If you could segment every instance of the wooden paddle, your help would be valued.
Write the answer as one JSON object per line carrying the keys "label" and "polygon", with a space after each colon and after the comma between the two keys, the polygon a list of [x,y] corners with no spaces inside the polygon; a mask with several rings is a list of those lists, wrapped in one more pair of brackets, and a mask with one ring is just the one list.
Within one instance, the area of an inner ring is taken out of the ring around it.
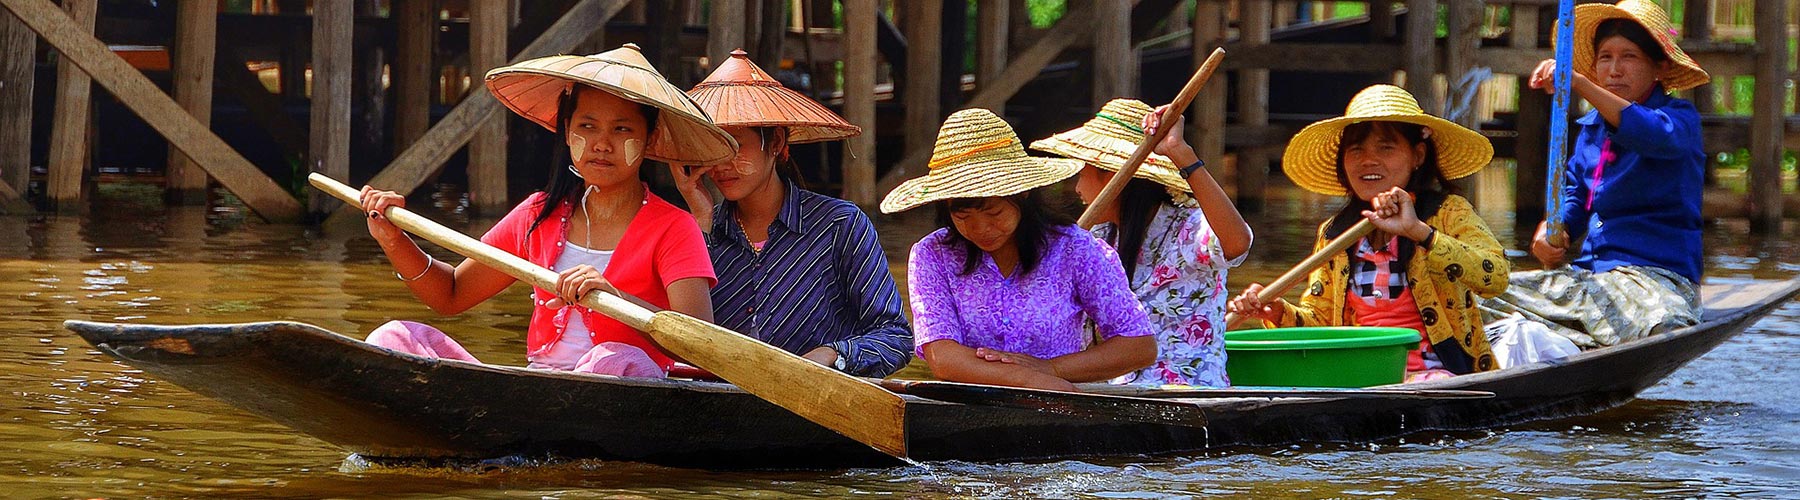
{"label": "wooden paddle", "polygon": [[1567,155],[1568,115],[1572,92],[1573,0],[1559,0],[1558,15],[1554,30],[1556,34],[1553,77],[1554,96],[1550,122],[1549,164],[1545,195],[1546,239],[1554,245],[1567,248],[1568,236],[1564,222],[1559,215],[1565,181],[1564,177]]}
{"label": "wooden paddle", "polygon": [[1083,212],[1078,220],[1078,224],[1083,230],[1096,225],[1100,207],[1110,206],[1119,193],[1141,165],[1154,150],[1156,144],[1162,141],[1173,127],[1168,123],[1181,118],[1189,104],[1195,97],[1222,61],[1225,51],[1221,48],[1216,48],[1196,71],[1170,104],[1167,112],[1163,118],[1164,124],[1135,150],[1133,154]]}
{"label": "wooden paddle", "polygon": [[[903,458],[907,455],[903,398],[869,382],[820,365],[750,337],[674,311],[651,311],[609,293],[590,293],[581,298],[580,304],[648,334],[658,345],[686,361],[715,373],[750,393],[782,407],[798,415],[890,455]],[[525,259],[490,246],[405,209],[389,208],[385,214],[396,226],[537,287],[554,290],[558,275]],[[359,192],[317,172],[308,177],[314,186],[350,204],[358,204]]]}
{"label": "wooden paddle", "polygon": [[[1361,220],[1313,254],[1266,286],[1257,295],[1258,301],[1266,304],[1279,298],[1295,285],[1302,281],[1315,269],[1331,259],[1337,254],[1345,251],[1359,240],[1374,230],[1373,223],[1366,219]],[[1229,313],[1226,318],[1227,330],[1235,327],[1247,318],[1234,313]]]}

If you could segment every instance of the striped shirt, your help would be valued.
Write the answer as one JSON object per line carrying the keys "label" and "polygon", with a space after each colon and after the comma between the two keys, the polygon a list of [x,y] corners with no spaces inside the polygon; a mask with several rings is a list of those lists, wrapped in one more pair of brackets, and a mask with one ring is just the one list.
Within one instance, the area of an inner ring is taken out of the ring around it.
{"label": "striped shirt", "polygon": [[911,358],[912,336],[894,280],[870,220],[855,204],[800,189],[786,182],[783,205],[769,229],[769,238],[760,252],[754,250],[737,221],[734,204],[728,201],[717,207],[707,243],[719,280],[711,294],[717,323],[798,355],[826,345],[840,354],[847,374],[884,378],[903,367]]}

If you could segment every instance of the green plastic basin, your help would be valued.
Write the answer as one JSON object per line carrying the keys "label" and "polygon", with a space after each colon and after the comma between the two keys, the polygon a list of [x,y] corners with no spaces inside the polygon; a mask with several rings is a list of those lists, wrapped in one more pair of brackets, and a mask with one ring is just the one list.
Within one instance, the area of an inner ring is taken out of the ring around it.
{"label": "green plastic basin", "polygon": [[1325,387],[1355,388],[1398,383],[1404,380],[1408,351],[1418,348],[1421,337],[1415,329],[1385,327],[1308,327],[1235,331],[1226,333],[1227,371],[1233,385],[1240,386]]}

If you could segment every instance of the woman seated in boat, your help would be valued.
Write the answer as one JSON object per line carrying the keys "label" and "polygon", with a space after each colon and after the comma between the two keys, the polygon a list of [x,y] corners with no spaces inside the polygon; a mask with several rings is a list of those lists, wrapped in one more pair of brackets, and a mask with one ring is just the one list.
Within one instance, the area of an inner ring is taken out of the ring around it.
{"label": "woman seated in boat", "polygon": [[[1171,132],[1136,171],[1112,206],[1097,208],[1100,223],[1092,228],[1093,235],[1117,249],[1133,291],[1147,309],[1157,338],[1158,360],[1148,367],[1114,381],[1152,385],[1229,386],[1223,340],[1227,271],[1243,261],[1253,238],[1247,224],[1182,135],[1181,120],[1171,120]],[[1082,126],[1030,144],[1032,148],[1086,162],[1075,187],[1082,200],[1090,204],[1141,144],[1160,124],[1160,112],[1137,100],[1115,98]]]}
{"label": "woman seated in boat", "polygon": [[[1702,187],[1706,162],[1699,116],[1693,104],[1668,93],[1708,83],[1710,77],[1676,43],[1668,16],[1654,1],[1624,0],[1615,5],[1589,4],[1575,7],[1571,90],[1595,109],[1577,120],[1579,132],[1563,172],[1564,183],[1556,219],[1566,222],[1566,233],[1552,238],[1541,223],[1533,240],[1532,253],[1546,269],[1513,274],[1509,291],[1486,305],[1499,314],[1518,313],[1545,324],[1584,347],[1607,346],[1699,322],[1697,285],[1702,273]],[[1544,60],[1532,75],[1528,85],[1553,93],[1553,60]],[[1570,244],[1579,244],[1577,254],[1569,255]]]}
{"label": "woman seated in boat", "polygon": [[[799,188],[800,179],[789,157],[789,144],[845,139],[859,134],[861,130],[805,96],[783,87],[737,50],[706,79],[689,92],[695,102],[740,144],[740,150],[729,162],[715,166],[671,169],[682,194],[703,232],[719,281],[710,291],[717,323],[840,371],[866,377],[884,377],[902,368],[911,358],[912,336],[896,286],[870,219],[855,204]],[[710,177],[725,199],[717,206],[699,179]]]}
{"label": "woman seated in boat", "polygon": [[[936,206],[940,227],[912,247],[908,273],[917,354],[926,360],[934,375],[942,380],[1074,391],[1073,382],[1103,381],[1138,370],[1156,361],[1156,345],[1147,314],[1131,292],[1118,259],[1110,247],[1042,205],[1040,189],[1078,173],[1080,161],[1029,157],[1009,125],[986,109],[968,109],[953,113],[939,131],[927,175],[906,181],[887,195],[880,206],[884,213],[896,213],[928,204]],[[1083,321],[1092,319],[1102,340],[1084,350]]]}
{"label": "woman seated in boat", "polygon": [[[709,321],[712,311],[708,290],[715,280],[702,235],[688,214],[650,193],[638,177],[644,157],[675,163],[715,163],[734,155],[735,143],[678,89],[661,78],[633,45],[592,56],[552,56],[490,71],[486,83],[495,96],[510,109],[556,133],[567,149],[559,149],[546,189],[529,196],[481,238],[484,242],[560,273],[554,290],[534,289],[534,311],[526,337],[529,367],[643,377],[663,377],[672,363],[670,356],[653,345],[642,333],[576,303],[581,296],[597,290],[616,294],[653,310],[670,309]],[[378,214],[388,206],[405,206],[401,194],[364,187],[360,207],[370,215],[368,225],[401,279],[422,302],[440,314],[457,314],[497,294],[515,281],[511,276],[470,259],[453,266],[426,255],[407,235]],[[368,342],[414,354],[476,362],[475,358],[442,332],[418,323],[391,322],[372,333]]]}
{"label": "woman seated in boat", "polygon": [[1345,253],[1311,273],[1299,306],[1280,299],[1265,303],[1256,298],[1263,285],[1252,284],[1229,305],[1232,313],[1262,319],[1267,327],[1332,326],[1346,325],[1403,327],[1418,330],[1423,338],[1420,349],[1413,351],[1408,363],[1408,382],[1496,369],[1477,304],[1477,297],[1492,297],[1505,290],[1510,267],[1496,238],[1450,181],[1473,174],[1491,162],[1493,145],[1478,133],[1423,112],[1412,95],[1392,85],[1375,85],[1358,93],[1347,107],[1346,115],[1311,124],[1293,138],[1284,152],[1283,169],[1300,187],[1324,195],[1349,195],[1345,207],[1319,227],[1315,251],[1362,219],[1372,222],[1374,231]]}

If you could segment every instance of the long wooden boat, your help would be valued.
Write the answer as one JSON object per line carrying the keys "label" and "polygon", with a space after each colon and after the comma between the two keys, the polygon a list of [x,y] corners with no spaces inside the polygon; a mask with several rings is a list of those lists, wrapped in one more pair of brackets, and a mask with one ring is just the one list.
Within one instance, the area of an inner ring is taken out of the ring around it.
{"label": "long wooden boat", "polygon": [[[620,378],[428,359],[389,351],[313,326],[291,322],[182,326],[112,324],[70,321],[66,325],[103,351],[160,378],[225,402],[366,457],[385,458],[588,457],[687,466],[730,468],[840,467],[893,464],[895,460],[724,383]],[[908,444],[914,459],[991,461],[1172,453],[1222,447],[1372,440],[1419,432],[1478,429],[1596,412],[1622,404],[1678,368],[1740,332],[1800,292],[1800,277],[1786,281],[1707,285],[1703,287],[1704,321],[1699,325],[1547,363],[1406,386],[1412,388],[1479,390],[1496,394],[1488,399],[1350,398],[1235,398],[1189,400],[1204,418],[1166,424],[1004,407],[950,403],[907,396]]]}

